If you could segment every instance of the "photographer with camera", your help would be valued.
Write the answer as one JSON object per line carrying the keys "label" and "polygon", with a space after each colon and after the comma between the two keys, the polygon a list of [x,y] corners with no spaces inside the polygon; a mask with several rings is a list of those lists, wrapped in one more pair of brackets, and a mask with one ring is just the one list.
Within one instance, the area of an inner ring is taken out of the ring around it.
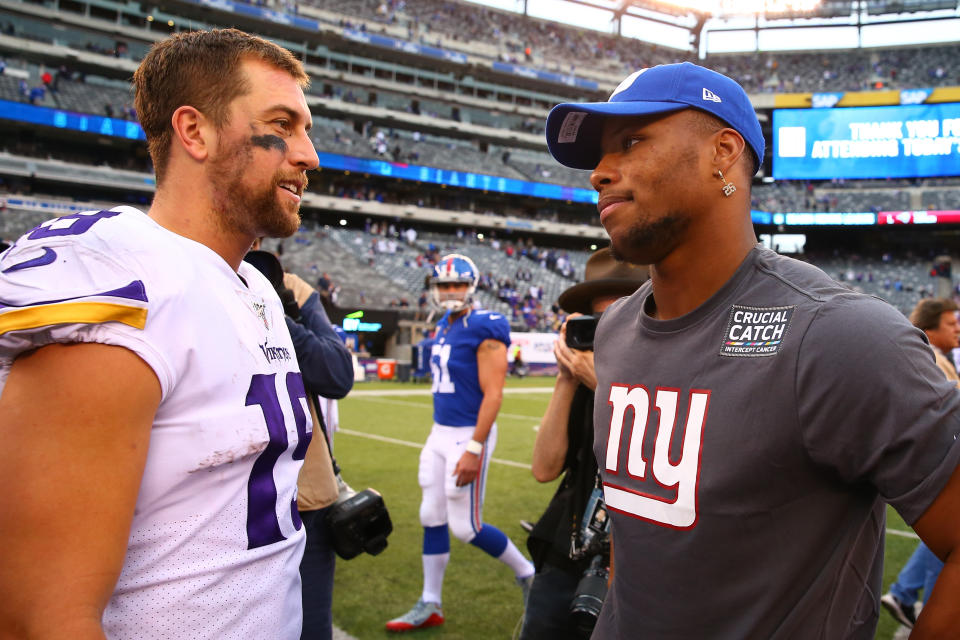
{"label": "photographer with camera", "polygon": [[552,640],[588,637],[600,608],[605,590],[609,553],[606,512],[597,482],[597,466],[593,450],[593,409],[596,380],[594,369],[592,338],[600,314],[617,299],[632,294],[648,278],[646,268],[615,261],[607,247],[591,255],[586,264],[584,281],[567,289],[558,298],[559,307],[572,314],[563,326],[554,347],[558,368],[554,391],[536,437],[533,455],[532,473],[539,482],[549,482],[566,473],[556,493],[528,538],[528,547],[537,568],[527,604],[520,640]]}

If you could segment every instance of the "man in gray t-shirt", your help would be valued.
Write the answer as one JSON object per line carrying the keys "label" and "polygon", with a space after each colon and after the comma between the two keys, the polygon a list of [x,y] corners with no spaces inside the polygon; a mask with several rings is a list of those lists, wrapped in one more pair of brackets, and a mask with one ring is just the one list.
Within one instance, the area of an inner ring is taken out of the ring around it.
{"label": "man in gray t-shirt", "polygon": [[[628,76],[606,103],[558,105],[547,118],[547,137],[552,155],[565,165],[593,170],[590,180],[599,193],[598,210],[617,257],[651,267],[651,282],[606,310],[596,335],[595,451],[613,524],[614,579],[593,637],[601,640],[636,638],[873,638],[878,616],[883,562],[884,501],[891,503],[941,558],[960,545],[960,452],[960,394],[937,369],[923,335],[883,301],[843,289],[818,269],[758,247],[750,219],[749,184],[763,156],[764,140],[748,97],[732,79],[689,63],[656,67]],[[916,637],[947,637],[960,631],[960,561],[950,558],[915,630]]]}

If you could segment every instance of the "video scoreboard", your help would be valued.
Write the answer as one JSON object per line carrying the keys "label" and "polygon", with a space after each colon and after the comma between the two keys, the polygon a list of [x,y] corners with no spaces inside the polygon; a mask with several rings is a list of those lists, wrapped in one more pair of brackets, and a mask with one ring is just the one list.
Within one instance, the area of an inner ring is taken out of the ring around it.
{"label": "video scoreboard", "polygon": [[801,179],[808,180],[910,178],[960,176],[960,103],[940,103],[915,105],[798,109],[777,109],[773,111],[773,179]]}

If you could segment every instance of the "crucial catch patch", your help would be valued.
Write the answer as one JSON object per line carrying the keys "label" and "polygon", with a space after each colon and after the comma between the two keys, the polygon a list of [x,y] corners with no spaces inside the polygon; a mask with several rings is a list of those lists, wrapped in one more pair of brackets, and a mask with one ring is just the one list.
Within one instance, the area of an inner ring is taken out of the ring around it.
{"label": "crucial catch patch", "polygon": [[739,357],[757,357],[774,355],[780,350],[796,306],[770,307],[752,307],[740,305],[732,305],[729,318],[719,355]]}

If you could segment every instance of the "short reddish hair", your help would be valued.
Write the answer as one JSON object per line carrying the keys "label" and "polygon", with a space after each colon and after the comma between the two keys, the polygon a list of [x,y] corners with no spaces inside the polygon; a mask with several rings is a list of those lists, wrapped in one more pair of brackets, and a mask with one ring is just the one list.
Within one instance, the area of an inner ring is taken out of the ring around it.
{"label": "short reddish hair", "polygon": [[221,127],[226,121],[229,105],[233,100],[249,91],[248,83],[241,70],[241,63],[246,59],[258,59],[288,73],[305,89],[309,84],[309,79],[300,62],[291,52],[262,38],[234,29],[218,29],[178,33],[154,45],[145,57],[134,74],[135,106],[139,121],[145,132],[158,183],[162,180],[169,158],[172,135],[171,119],[174,112],[183,105],[192,106],[211,118],[216,127]]}

